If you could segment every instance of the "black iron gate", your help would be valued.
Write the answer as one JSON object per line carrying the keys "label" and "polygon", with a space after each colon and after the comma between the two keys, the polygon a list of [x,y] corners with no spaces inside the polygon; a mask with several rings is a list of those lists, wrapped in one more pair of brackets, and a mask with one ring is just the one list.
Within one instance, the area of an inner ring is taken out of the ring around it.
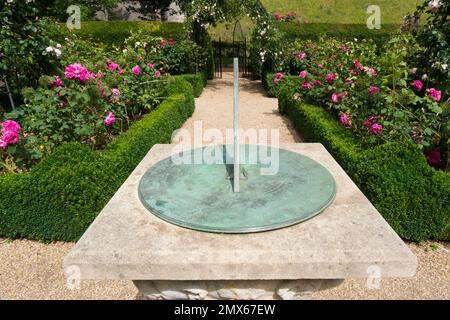
{"label": "black iron gate", "polygon": [[236,21],[233,32],[233,38],[232,42],[224,42],[220,37],[218,41],[213,41],[215,69],[215,78],[222,78],[224,70],[231,71],[234,57],[239,58],[240,77],[251,77],[251,74],[249,66],[249,60],[247,44],[247,40],[242,30],[240,22]]}
{"label": "black iron gate", "polygon": [[213,41],[212,43],[214,51],[214,67],[215,72],[214,77],[217,79],[221,79],[223,74],[223,61],[222,42],[220,37],[218,41]]}

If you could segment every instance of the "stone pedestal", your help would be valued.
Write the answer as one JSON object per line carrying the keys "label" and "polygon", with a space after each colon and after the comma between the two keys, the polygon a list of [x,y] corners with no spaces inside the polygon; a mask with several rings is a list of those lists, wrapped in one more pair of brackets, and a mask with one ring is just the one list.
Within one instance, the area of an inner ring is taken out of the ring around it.
{"label": "stone pedestal", "polygon": [[305,279],[301,280],[264,280],[228,281],[133,281],[140,293],[140,299],[147,300],[174,300],[178,299],[187,300],[298,300],[309,299],[310,294],[317,291],[332,288],[341,284],[344,280],[318,280]]}
{"label": "stone pedestal", "polygon": [[157,162],[171,155],[173,145],[155,145],[113,197],[65,259],[64,266],[72,275],[75,268],[82,279],[118,279],[134,281],[143,297],[155,299],[187,298],[192,299],[210,299],[235,298],[250,299],[273,298],[293,299],[307,296],[307,292],[340,283],[338,279],[380,277],[411,277],[416,273],[417,259],[321,144],[287,144],[280,147],[305,155],[325,166],[336,179],[337,193],[333,204],[318,216],[293,226],[273,231],[248,234],[216,234],[190,230],[167,223],[150,213],[142,204],[138,196],[138,184],[144,173]]}

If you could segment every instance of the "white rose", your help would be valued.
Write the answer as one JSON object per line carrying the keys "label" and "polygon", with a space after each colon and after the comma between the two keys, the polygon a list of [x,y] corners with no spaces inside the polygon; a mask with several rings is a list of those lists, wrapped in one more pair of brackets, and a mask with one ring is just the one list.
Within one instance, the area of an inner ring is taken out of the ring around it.
{"label": "white rose", "polygon": [[54,49],[54,54],[55,52],[56,57],[60,57],[62,52],[60,52],[62,51],[58,49]]}
{"label": "white rose", "polygon": [[446,70],[448,67],[448,65],[446,64],[442,64],[441,66],[443,70]]}
{"label": "white rose", "polygon": [[46,48],[46,52],[48,52],[49,53],[54,51],[54,48],[51,46],[50,46]]}
{"label": "white rose", "polygon": [[439,0],[433,0],[428,3],[429,10],[434,13],[437,13],[442,5],[442,2]]}
{"label": "white rose", "polygon": [[426,74],[425,73],[422,77],[422,80],[425,81],[428,79],[428,75]]}
{"label": "white rose", "polygon": [[62,47],[61,44],[58,43],[56,46],[56,48],[60,49]]}

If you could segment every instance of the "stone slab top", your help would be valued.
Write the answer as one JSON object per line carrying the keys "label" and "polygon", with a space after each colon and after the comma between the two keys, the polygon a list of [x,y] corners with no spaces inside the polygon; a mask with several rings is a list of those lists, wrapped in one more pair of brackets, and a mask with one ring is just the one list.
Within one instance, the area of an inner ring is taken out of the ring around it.
{"label": "stone slab top", "polygon": [[167,280],[256,280],[295,279],[332,279],[367,278],[377,269],[382,277],[414,277],[417,267],[417,259],[324,147],[320,144],[291,143],[279,147],[307,156],[325,166],[334,176],[337,186],[337,193],[333,204],[318,216],[293,226],[273,231],[247,234],[217,234],[191,230],[173,225],[158,218],[144,207],[138,196],[138,187],[140,179],[149,168],[174,152],[173,145],[155,145],[137,167],[109,202],[64,260],[64,269],[78,267],[82,279]]}

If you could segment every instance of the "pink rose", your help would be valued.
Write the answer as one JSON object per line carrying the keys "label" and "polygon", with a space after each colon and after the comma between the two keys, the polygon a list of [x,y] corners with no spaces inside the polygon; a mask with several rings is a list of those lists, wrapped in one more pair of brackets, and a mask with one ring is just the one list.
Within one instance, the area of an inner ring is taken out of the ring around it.
{"label": "pink rose", "polygon": [[339,99],[337,94],[335,93],[333,93],[331,97],[331,101],[335,104],[339,103],[340,100]]}
{"label": "pink rose", "polygon": [[381,89],[375,86],[373,86],[368,89],[369,94],[373,94],[379,92],[380,90]]}
{"label": "pink rose", "polygon": [[366,127],[367,127],[371,126],[373,122],[377,120],[379,118],[376,116],[371,116],[367,121],[362,124]]}
{"label": "pink rose", "polygon": [[136,76],[141,74],[141,68],[137,65],[133,67],[132,70],[133,74],[136,75]]}
{"label": "pink rose", "polygon": [[283,74],[279,72],[275,75],[274,82],[276,84],[278,84],[281,79],[282,79],[283,75]]}
{"label": "pink rose", "polygon": [[87,82],[90,78],[91,76],[88,70],[79,63],[75,63],[66,67],[65,71],[65,75],[67,79],[77,79],[83,82]]}
{"label": "pink rose", "polygon": [[21,130],[21,126],[16,121],[12,120],[7,120],[2,123],[2,133],[10,132],[19,133]]}
{"label": "pink rose", "polygon": [[278,21],[282,20],[281,19],[281,14],[278,12],[277,11],[274,15],[275,19]]}
{"label": "pink rose", "polygon": [[122,69],[121,68],[118,72],[119,75],[123,75],[124,74],[124,70]]}
{"label": "pink rose", "polygon": [[114,88],[111,90],[114,95],[119,96],[120,96],[120,90],[116,88]]}
{"label": "pink rose", "polygon": [[62,87],[63,85],[62,79],[58,76],[55,76],[55,80],[51,82],[51,84],[53,88],[58,87]]}
{"label": "pink rose", "polygon": [[154,69],[154,65],[151,63],[149,63],[147,64],[148,68],[153,69]]}
{"label": "pink rose", "polygon": [[345,126],[346,127],[351,127],[352,125],[351,117],[347,114],[346,115],[345,113],[340,116],[340,120],[341,124]]}
{"label": "pink rose", "polygon": [[313,84],[314,82],[314,85],[319,86],[321,85],[321,82],[318,80],[314,80]]}
{"label": "pink rose", "polygon": [[329,74],[325,77],[325,79],[328,83],[332,83],[337,77],[337,74],[333,73]]}
{"label": "pink rose", "polygon": [[161,76],[161,72],[159,71],[155,71],[154,75],[156,76],[154,77],[160,77]]}
{"label": "pink rose", "polygon": [[108,58],[107,65],[108,70],[113,71],[119,68],[119,65],[111,60],[109,59]]}
{"label": "pink rose", "polygon": [[304,52],[303,52],[299,54],[298,57],[298,58],[302,60],[306,58],[307,56],[308,55]]}
{"label": "pink rose", "polygon": [[331,101],[336,104],[340,102],[343,98],[349,94],[348,92],[344,92],[342,93],[338,93],[340,94],[334,93],[332,94]]}
{"label": "pink rose", "polygon": [[380,124],[376,123],[375,123],[373,124],[372,124],[369,130],[371,134],[376,135],[381,133],[383,128]]}
{"label": "pink rose", "polygon": [[431,97],[437,102],[439,102],[441,99],[441,91],[438,90],[434,88],[429,88],[431,89],[427,89],[427,93],[428,92],[430,97]]}
{"label": "pink rose", "polygon": [[307,72],[305,71],[301,71],[299,74],[300,77],[304,79],[305,78],[307,77]]}
{"label": "pink rose", "polygon": [[411,84],[413,87],[420,91],[421,91],[423,87],[423,83],[419,80],[414,80]]}
{"label": "pink rose", "polygon": [[161,42],[161,46],[165,46],[169,44],[168,43],[166,40],[162,40]]}
{"label": "pink rose", "polygon": [[360,63],[358,59],[354,59],[353,64],[354,62],[354,66],[359,70],[362,71],[364,68],[361,63]]}
{"label": "pink rose", "polygon": [[115,113],[109,112],[108,116],[105,118],[104,122],[105,126],[109,126],[115,123],[116,119],[116,118],[114,114]]}
{"label": "pink rose", "polygon": [[377,77],[378,75],[377,71],[373,68],[367,68],[367,73],[371,74],[373,77]]}
{"label": "pink rose", "polygon": [[302,84],[302,88],[307,89],[313,89],[313,87],[310,83],[309,81],[306,81]]}
{"label": "pink rose", "polygon": [[430,166],[437,167],[441,165],[441,152],[438,150],[434,150],[426,153],[427,162],[428,162]]}
{"label": "pink rose", "polygon": [[6,131],[8,132],[4,132],[3,135],[2,139],[6,145],[11,145],[15,144],[19,141],[19,137],[18,133],[17,133],[13,131]]}

